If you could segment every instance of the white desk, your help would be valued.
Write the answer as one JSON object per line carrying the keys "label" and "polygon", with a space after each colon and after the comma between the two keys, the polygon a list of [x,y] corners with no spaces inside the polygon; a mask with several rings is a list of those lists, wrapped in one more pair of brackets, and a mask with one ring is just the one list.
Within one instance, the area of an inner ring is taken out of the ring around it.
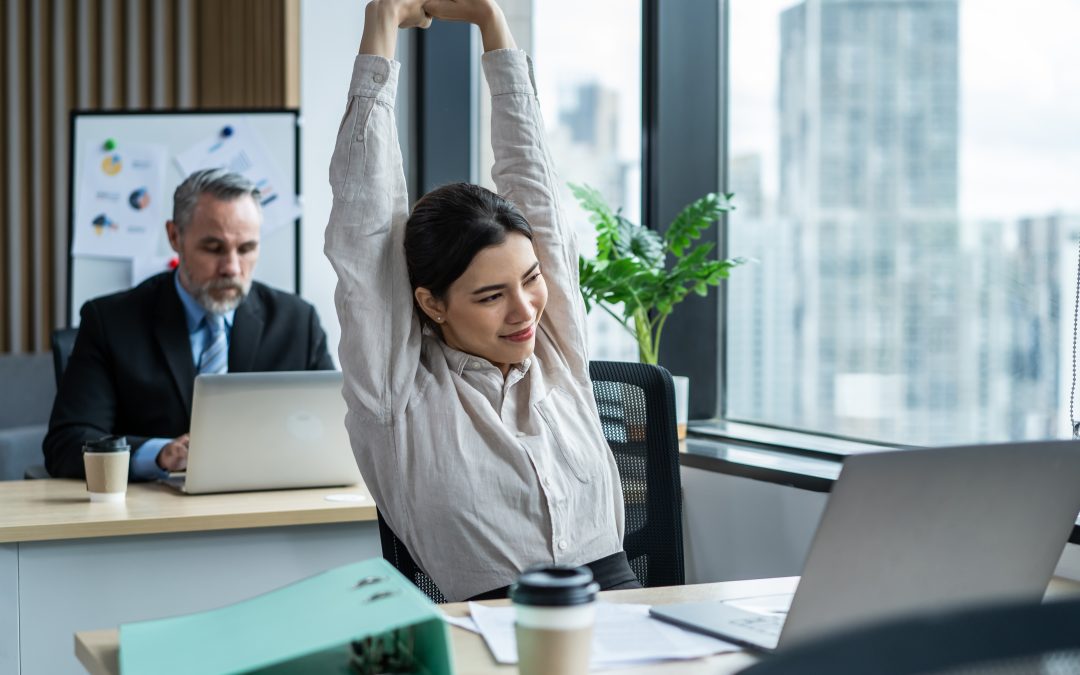
{"label": "white desk", "polygon": [[[187,497],[157,484],[131,484],[126,505],[89,504],[82,481],[47,480],[0,482],[0,673],[16,675],[54,675],[83,672],[69,646],[74,631],[209,609],[256,595],[330,568],[381,555],[374,503],[364,486]],[[349,493],[364,497],[360,502],[327,501],[327,495]]]}

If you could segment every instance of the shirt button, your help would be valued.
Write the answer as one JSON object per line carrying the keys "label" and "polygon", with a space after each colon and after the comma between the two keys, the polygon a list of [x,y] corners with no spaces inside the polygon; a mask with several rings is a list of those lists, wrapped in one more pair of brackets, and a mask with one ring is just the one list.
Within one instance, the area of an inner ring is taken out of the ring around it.
{"label": "shirt button", "polygon": [[568,545],[566,541],[561,539],[558,543],[558,548],[563,551],[567,550]]}
{"label": "shirt button", "polygon": [[542,485],[547,488],[551,488],[551,483],[550,478],[546,477],[545,476],[542,480]]}
{"label": "shirt button", "polygon": [[381,73],[375,73],[373,76],[373,81],[379,84],[384,83],[386,79],[385,75]]}
{"label": "shirt button", "polygon": [[519,431],[515,433],[516,437],[521,438],[525,437],[527,435],[525,432]]}

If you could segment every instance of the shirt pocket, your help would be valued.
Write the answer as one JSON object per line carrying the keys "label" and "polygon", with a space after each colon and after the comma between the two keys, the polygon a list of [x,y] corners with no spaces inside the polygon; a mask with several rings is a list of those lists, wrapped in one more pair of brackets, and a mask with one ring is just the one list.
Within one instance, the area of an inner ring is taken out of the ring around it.
{"label": "shirt pocket", "polygon": [[553,387],[542,401],[534,404],[551,434],[556,450],[575,477],[582,483],[589,483],[595,470],[595,459],[589,455],[593,434],[589,433],[589,428],[582,416],[590,414],[589,409],[577,405],[572,396],[558,387]]}
{"label": "shirt pocket", "polygon": [[335,198],[345,202],[355,201],[358,195],[365,147],[364,140],[364,133],[367,117],[370,113],[371,106],[369,101],[367,106],[358,96],[350,97],[347,108],[340,124],[330,165],[329,174],[330,182]]}

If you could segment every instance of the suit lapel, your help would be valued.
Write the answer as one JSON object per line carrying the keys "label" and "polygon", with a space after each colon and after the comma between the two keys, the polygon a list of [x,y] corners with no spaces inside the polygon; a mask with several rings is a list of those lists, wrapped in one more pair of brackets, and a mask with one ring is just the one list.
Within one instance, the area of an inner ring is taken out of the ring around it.
{"label": "suit lapel", "polygon": [[173,379],[186,410],[191,411],[194,379],[196,373],[192,355],[192,349],[183,307],[170,277],[162,286],[157,304],[155,327],[155,335],[161,347]]}
{"label": "suit lapel", "polygon": [[239,305],[234,316],[234,322],[231,333],[229,352],[229,372],[250,372],[253,368],[264,326],[262,306],[254,286],[246,299]]}

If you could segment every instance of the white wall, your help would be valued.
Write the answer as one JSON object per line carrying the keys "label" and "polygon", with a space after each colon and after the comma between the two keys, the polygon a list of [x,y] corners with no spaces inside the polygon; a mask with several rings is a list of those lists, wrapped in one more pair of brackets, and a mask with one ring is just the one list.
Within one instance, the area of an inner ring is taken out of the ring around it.
{"label": "white wall", "polygon": [[812,537],[825,506],[827,495],[683,466],[681,473],[684,502],[684,549],[687,583],[694,583],[799,575]]}
{"label": "white wall", "polygon": [[[766,577],[799,575],[813,535],[827,500],[827,495],[683,466],[681,474],[684,497],[684,547],[687,583],[697,583]],[[1080,581],[1080,545],[1067,545],[1055,575]]]}
{"label": "white wall", "polygon": [[340,119],[344,112],[353,61],[358,48],[363,26],[363,3],[355,0],[302,0],[300,7],[300,101],[302,125],[300,162],[302,207],[301,262],[301,295],[314,305],[327,332],[330,352],[336,361],[340,329],[333,302],[336,277],[323,252],[323,235],[330,211],[332,200],[328,179],[328,167]]}

